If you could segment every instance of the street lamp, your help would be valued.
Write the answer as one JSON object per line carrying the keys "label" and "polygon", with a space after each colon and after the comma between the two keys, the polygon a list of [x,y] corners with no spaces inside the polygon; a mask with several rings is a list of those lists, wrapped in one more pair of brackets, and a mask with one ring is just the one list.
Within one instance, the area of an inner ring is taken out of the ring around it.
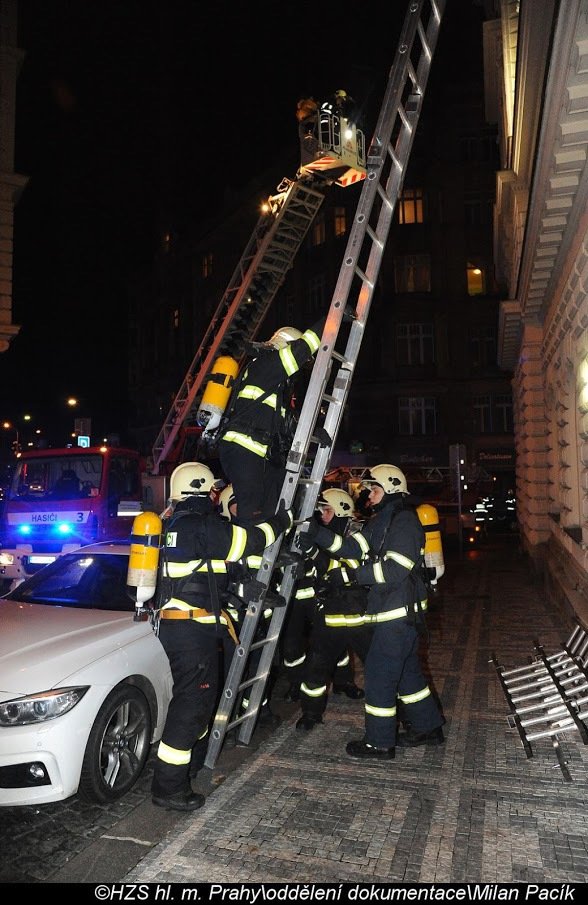
{"label": "street lamp", "polygon": [[12,444],[13,451],[17,456],[20,452],[20,439],[19,432],[17,428],[12,422],[8,421],[4,421],[2,424],[3,429],[8,430],[13,430],[15,434],[15,439]]}

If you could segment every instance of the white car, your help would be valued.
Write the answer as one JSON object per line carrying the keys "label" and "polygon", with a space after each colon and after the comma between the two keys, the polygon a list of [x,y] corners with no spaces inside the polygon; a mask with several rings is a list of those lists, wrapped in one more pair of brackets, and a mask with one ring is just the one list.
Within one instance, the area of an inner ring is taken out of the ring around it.
{"label": "white car", "polygon": [[153,743],[160,739],[173,687],[169,662],[148,618],[134,622],[134,604],[126,592],[129,546],[122,544],[94,544],[63,555],[0,599],[0,806],[34,805],[66,799],[74,794],[99,803],[113,802],[131,789],[143,769]]}

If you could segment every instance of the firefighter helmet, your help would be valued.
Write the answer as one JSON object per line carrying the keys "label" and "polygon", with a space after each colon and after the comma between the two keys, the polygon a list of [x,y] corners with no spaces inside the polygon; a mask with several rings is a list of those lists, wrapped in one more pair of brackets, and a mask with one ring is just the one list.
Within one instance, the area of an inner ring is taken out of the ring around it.
{"label": "firefighter helmet", "polygon": [[352,498],[346,491],[335,488],[322,490],[317,502],[317,508],[321,509],[328,505],[333,509],[335,516],[342,517],[349,517],[353,516],[355,506]]}
{"label": "firefighter helmet", "polygon": [[282,349],[291,342],[302,337],[302,332],[296,328],[287,326],[277,330],[268,341],[268,345],[277,350]]}
{"label": "firefighter helmet", "polygon": [[170,479],[170,500],[179,501],[191,495],[207,495],[216,483],[216,478],[208,466],[195,462],[187,462],[178,466],[173,472]]}
{"label": "firefighter helmet", "polygon": [[228,520],[231,520],[232,516],[230,510],[230,506],[237,501],[236,500],[232,484],[228,484],[222,491],[219,496],[218,501],[221,515]]}
{"label": "firefighter helmet", "polygon": [[386,494],[394,494],[399,493],[408,494],[407,482],[404,474],[398,467],[388,464],[382,464],[377,466],[371,467],[362,479],[362,484],[370,488],[374,484],[381,486]]}

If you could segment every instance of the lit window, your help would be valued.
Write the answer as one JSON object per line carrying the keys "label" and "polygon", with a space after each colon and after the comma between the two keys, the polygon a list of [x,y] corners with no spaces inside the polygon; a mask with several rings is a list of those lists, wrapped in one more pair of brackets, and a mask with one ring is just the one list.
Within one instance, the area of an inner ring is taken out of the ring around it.
{"label": "lit window", "polygon": [[211,251],[203,256],[202,261],[202,274],[203,278],[207,278],[211,276],[213,272],[213,255]]}
{"label": "lit window", "polygon": [[430,292],[431,286],[430,259],[430,255],[408,255],[404,256],[396,256],[394,262],[395,276],[396,293]]}
{"label": "lit window", "polygon": [[481,295],[485,293],[485,271],[477,265],[470,262],[467,262],[467,281],[468,295],[472,296],[477,295]]}
{"label": "lit window", "polygon": [[335,207],[334,212],[334,228],[335,236],[338,237],[345,235],[347,227],[346,220],[346,211],[345,207]]}
{"label": "lit window", "polygon": [[398,222],[402,225],[420,223],[424,223],[423,192],[421,188],[404,188],[398,202]]}
{"label": "lit window", "polygon": [[397,357],[399,365],[422,365],[434,362],[434,340],[432,324],[411,323],[397,324]]}
{"label": "lit window", "polygon": [[436,435],[436,399],[431,397],[399,397],[399,403],[398,414],[399,418],[398,425],[399,435]]}
{"label": "lit window", "polygon": [[326,236],[325,231],[325,224],[324,217],[320,216],[313,225],[312,231],[311,242],[313,246],[317,246],[323,244],[325,241]]}
{"label": "lit window", "polygon": [[179,324],[180,318],[179,309],[175,308],[173,312],[173,325],[174,329],[178,329],[179,328]]}

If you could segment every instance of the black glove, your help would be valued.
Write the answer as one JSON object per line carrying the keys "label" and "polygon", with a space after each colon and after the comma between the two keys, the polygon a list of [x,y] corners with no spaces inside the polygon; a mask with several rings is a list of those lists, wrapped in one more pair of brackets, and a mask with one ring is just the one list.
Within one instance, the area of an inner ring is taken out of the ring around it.
{"label": "black glove", "polygon": [[288,550],[281,550],[275,562],[275,567],[285,568],[294,565],[296,566],[294,577],[297,579],[304,577],[306,570],[306,566],[303,557],[298,553]]}
{"label": "black glove", "polygon": [[351,566],[343,566],[344,572],[344,576],[347,580],[347,586],[358,586],[356,569],[349,567]]}
{"label": "black glove", "polygon": [[309,552],[315,547],[314,540],[320,528],[319,523],[313,518],[310,520],[306,529],[298,533],[295,539],[295,544],[300,551],[304,552]]}
{"label": "black glove", "polygon": [[343,317],[342,319],[343,323],[349,323],[354,322],[357,318],[355,310],[351,304],[347,304],[344,310]]}
{"label": "black glove", "polygon": [[332,444],[332,439],[324,427],[314,427],[313,435],[319,443],[320,447],[331,446]]}
{"label": "black glove", "polygon": [[286,532],[293,526],[293,515],[291,510],[286,508],[285,500],[281,499],[276,514],[279,526],[282,532]]}

